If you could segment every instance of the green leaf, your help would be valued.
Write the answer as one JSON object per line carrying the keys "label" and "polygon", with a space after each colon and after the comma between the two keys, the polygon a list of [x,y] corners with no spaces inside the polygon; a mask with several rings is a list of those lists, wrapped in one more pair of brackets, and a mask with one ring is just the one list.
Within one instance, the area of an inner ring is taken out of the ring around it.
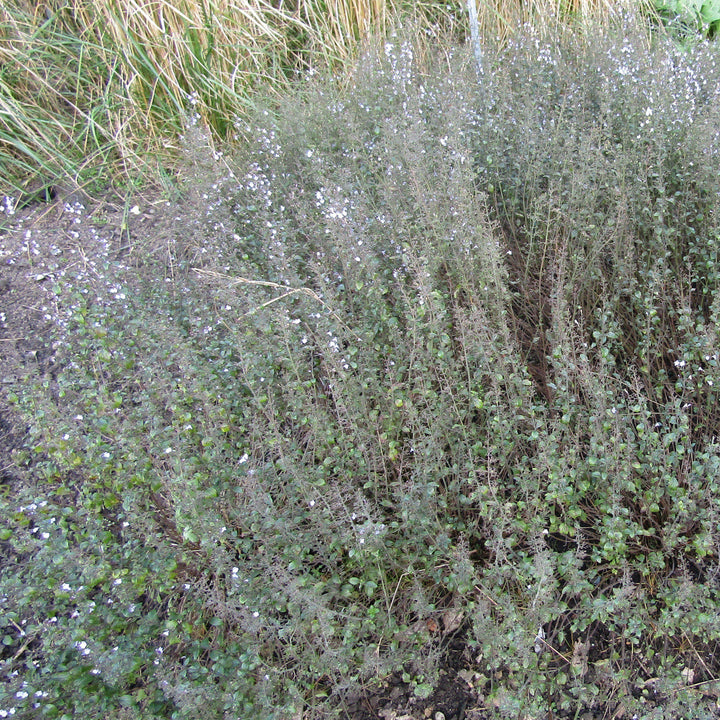
{"label": "green leaf", "polygon": [[720,0],[706,0],[701,9],[700,14],[704,22],[708,25],[710,25],[715,22],[720,21]]}
{"label": "green leaf", "polygon": [[366,581],[363,586],[365,593],[368,597],[373,597],[374,593],[377,588],[377,583],[370,581]]}

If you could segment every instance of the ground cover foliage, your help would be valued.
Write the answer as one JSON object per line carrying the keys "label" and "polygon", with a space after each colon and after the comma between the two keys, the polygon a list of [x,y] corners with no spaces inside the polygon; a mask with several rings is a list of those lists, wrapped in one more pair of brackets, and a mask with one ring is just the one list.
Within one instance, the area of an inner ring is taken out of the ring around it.
{"label": "ground cover foliage", "polygon": [[465,675],[488,717],[572,716],[585,710],[658,718],[710,718],[717,708],[719,525],[718,365],[719,275],[717,50],[705,44],[683,49],[625,28],[585,43],[528,36],[488,55],[481,82],[465,49],[432,50],[397,35],[364,58],[346,89],[312,79],[280,105],[257,114],[245,130],[252,140],[233,161],[208,151],[200,127],[189,127],[185,208],[172,241],[105,256],[100,267],[59,256],[50,287],[54,324],[43,375],[10,388],[7,397],[28,426],[26,448],[13,456],[23,480],[4,487],[2,521],[3,678],[0,711],[20,717],[323,717],[345,712],[347,698],[372,692],[395,673],[422,699],[436,687],[444,651],[453,639],[465,643]]}

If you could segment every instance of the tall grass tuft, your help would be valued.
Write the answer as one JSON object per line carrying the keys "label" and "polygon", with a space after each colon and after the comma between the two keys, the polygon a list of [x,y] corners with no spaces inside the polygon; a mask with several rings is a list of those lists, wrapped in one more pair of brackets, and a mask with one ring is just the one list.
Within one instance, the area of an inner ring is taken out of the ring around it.
{"label": "tall grass tuft", "polygon": [[498,2],[487,2],[483,0],[476,0],[480,30],[484,37],[506,40],[516,35],[522,28],[531,27],[537,32],[553,35],[571,30],[583,30],[590,37],[601,34],[614,22],[624,15],[630,16],[645,15],[651,17],[655,16],[654,4],[647,0],[643,0],[639,3],[609,0],[535,0],[526,3],[513,0],[502,0]]}
{"label": "tall grass tuft", "polygon": [[83,37],[68,10],[46,11],[36,5],[30,8],[5,5],[0,11],[0,136],[1,193],[18,197],[24,193],[33,195],[50,193],[53,184],[63,177],[66,182],[85,182],[86,169],[96,172],[98,166],[111,175],[114,162],[125,152],[131,153],[127,135],[127,120],[132,114],[117,94],[119,83],[117,68],[107,62],[107,52],[91,38]]}
{"label": "tall grass tuft", "polygon": [[[248,113],[255,90],[281,87],[311,68],[341,68],[373,33],[383,33],[402,9],[385,3],[303,3],[292,9],[263,2],[187,2],[131,3],[74,1],[68,4],[26,4],[14,0],[0,8],[0,52],[3,107],[0,126],[1,194],[35,197],[41,192],[50,192],[58,180],[89,186],[101,172],[106,179],[124,171],[153,176],[154,168],[143,159],[151,152],[167,168],[176,157],[177,141],[188,122],[201,122],[220,140],[237,139],[236,121]],[[428,23],[445,22],[453,13],[428,4],[414,9],[419,18],[426,12]]]}

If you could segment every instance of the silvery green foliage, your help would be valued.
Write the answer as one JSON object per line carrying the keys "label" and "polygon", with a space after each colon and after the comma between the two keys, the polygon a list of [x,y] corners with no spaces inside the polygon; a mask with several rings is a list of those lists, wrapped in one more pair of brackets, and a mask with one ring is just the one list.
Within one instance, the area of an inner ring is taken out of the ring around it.
{"label": "silvery green foliage", "polygon": [[139,269],[111,256],[59,268],[46,305],[57,350],[54,385],[41,378],[13,399],[31,429],[26,450],[17,457],[36,484],[4,498],[2,533],[13,559],[0,576],[7,649],[1,710],[31,717],[38,709],[103,717],[120,705],[139,717],[293,716],[330,717],[354,688],[371,692],[395,672],[422,699],[437,685],[445,651],[453,640],[463,641],[474,681],[492,711],[508,716],[616,711],[619,697],[626,713],[701,717],[711,700],[690,687],[717,676],[718,467],[718,137],[716,52],[708,46],[681,52],[668,42],[649,47],[630,32],[597,37],[591,45],[524,35],[504,49],[485,49],[485,98],[470,53],[456,48],[428,57],[400,31],[363,59],[349,88],[315,79],[239,128],[250,139],[238,157],[220,157],[188,134],[187,207],[178,213],[173,240],[147,252]]}

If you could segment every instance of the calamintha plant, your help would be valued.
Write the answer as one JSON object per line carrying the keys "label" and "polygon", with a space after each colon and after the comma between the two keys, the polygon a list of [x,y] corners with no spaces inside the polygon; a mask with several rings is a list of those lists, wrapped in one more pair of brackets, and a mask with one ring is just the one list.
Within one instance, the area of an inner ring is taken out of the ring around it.
{"label": "calamintha plant", "polygon": [[486,86],[480,94],[472,58],[465,48],[434,52],[399,31],[361,59],[350,84],[342,87],[318,77],[256,114],[241,130],[249,140],[237,157],[212,156],[198,133],[188,133],[186,206],[170,242],[147,247],[138,266],[108,254],[93,271],[72,262],[56,270],[53,376],[13,390],[11,400],[30,426],[27,447],[17,457],[28,483],[5,494],[2,531],[9,560],[0,575],[6,634],[1,709],[23,715],[110,717],[323,717],[346,713],[348,699],[373,692],[393,675],[424,699],[438,686],[447,647],[461,641],[465,674],[485,712],[505,716],[596,712],[702,718],[716,701],[718,525],[717,361],[718,283],[716,49],[705,45],[682,50],[661,38],[652,46],[626,26],[590,42],[526,34],[501,49],[486,48]]}

